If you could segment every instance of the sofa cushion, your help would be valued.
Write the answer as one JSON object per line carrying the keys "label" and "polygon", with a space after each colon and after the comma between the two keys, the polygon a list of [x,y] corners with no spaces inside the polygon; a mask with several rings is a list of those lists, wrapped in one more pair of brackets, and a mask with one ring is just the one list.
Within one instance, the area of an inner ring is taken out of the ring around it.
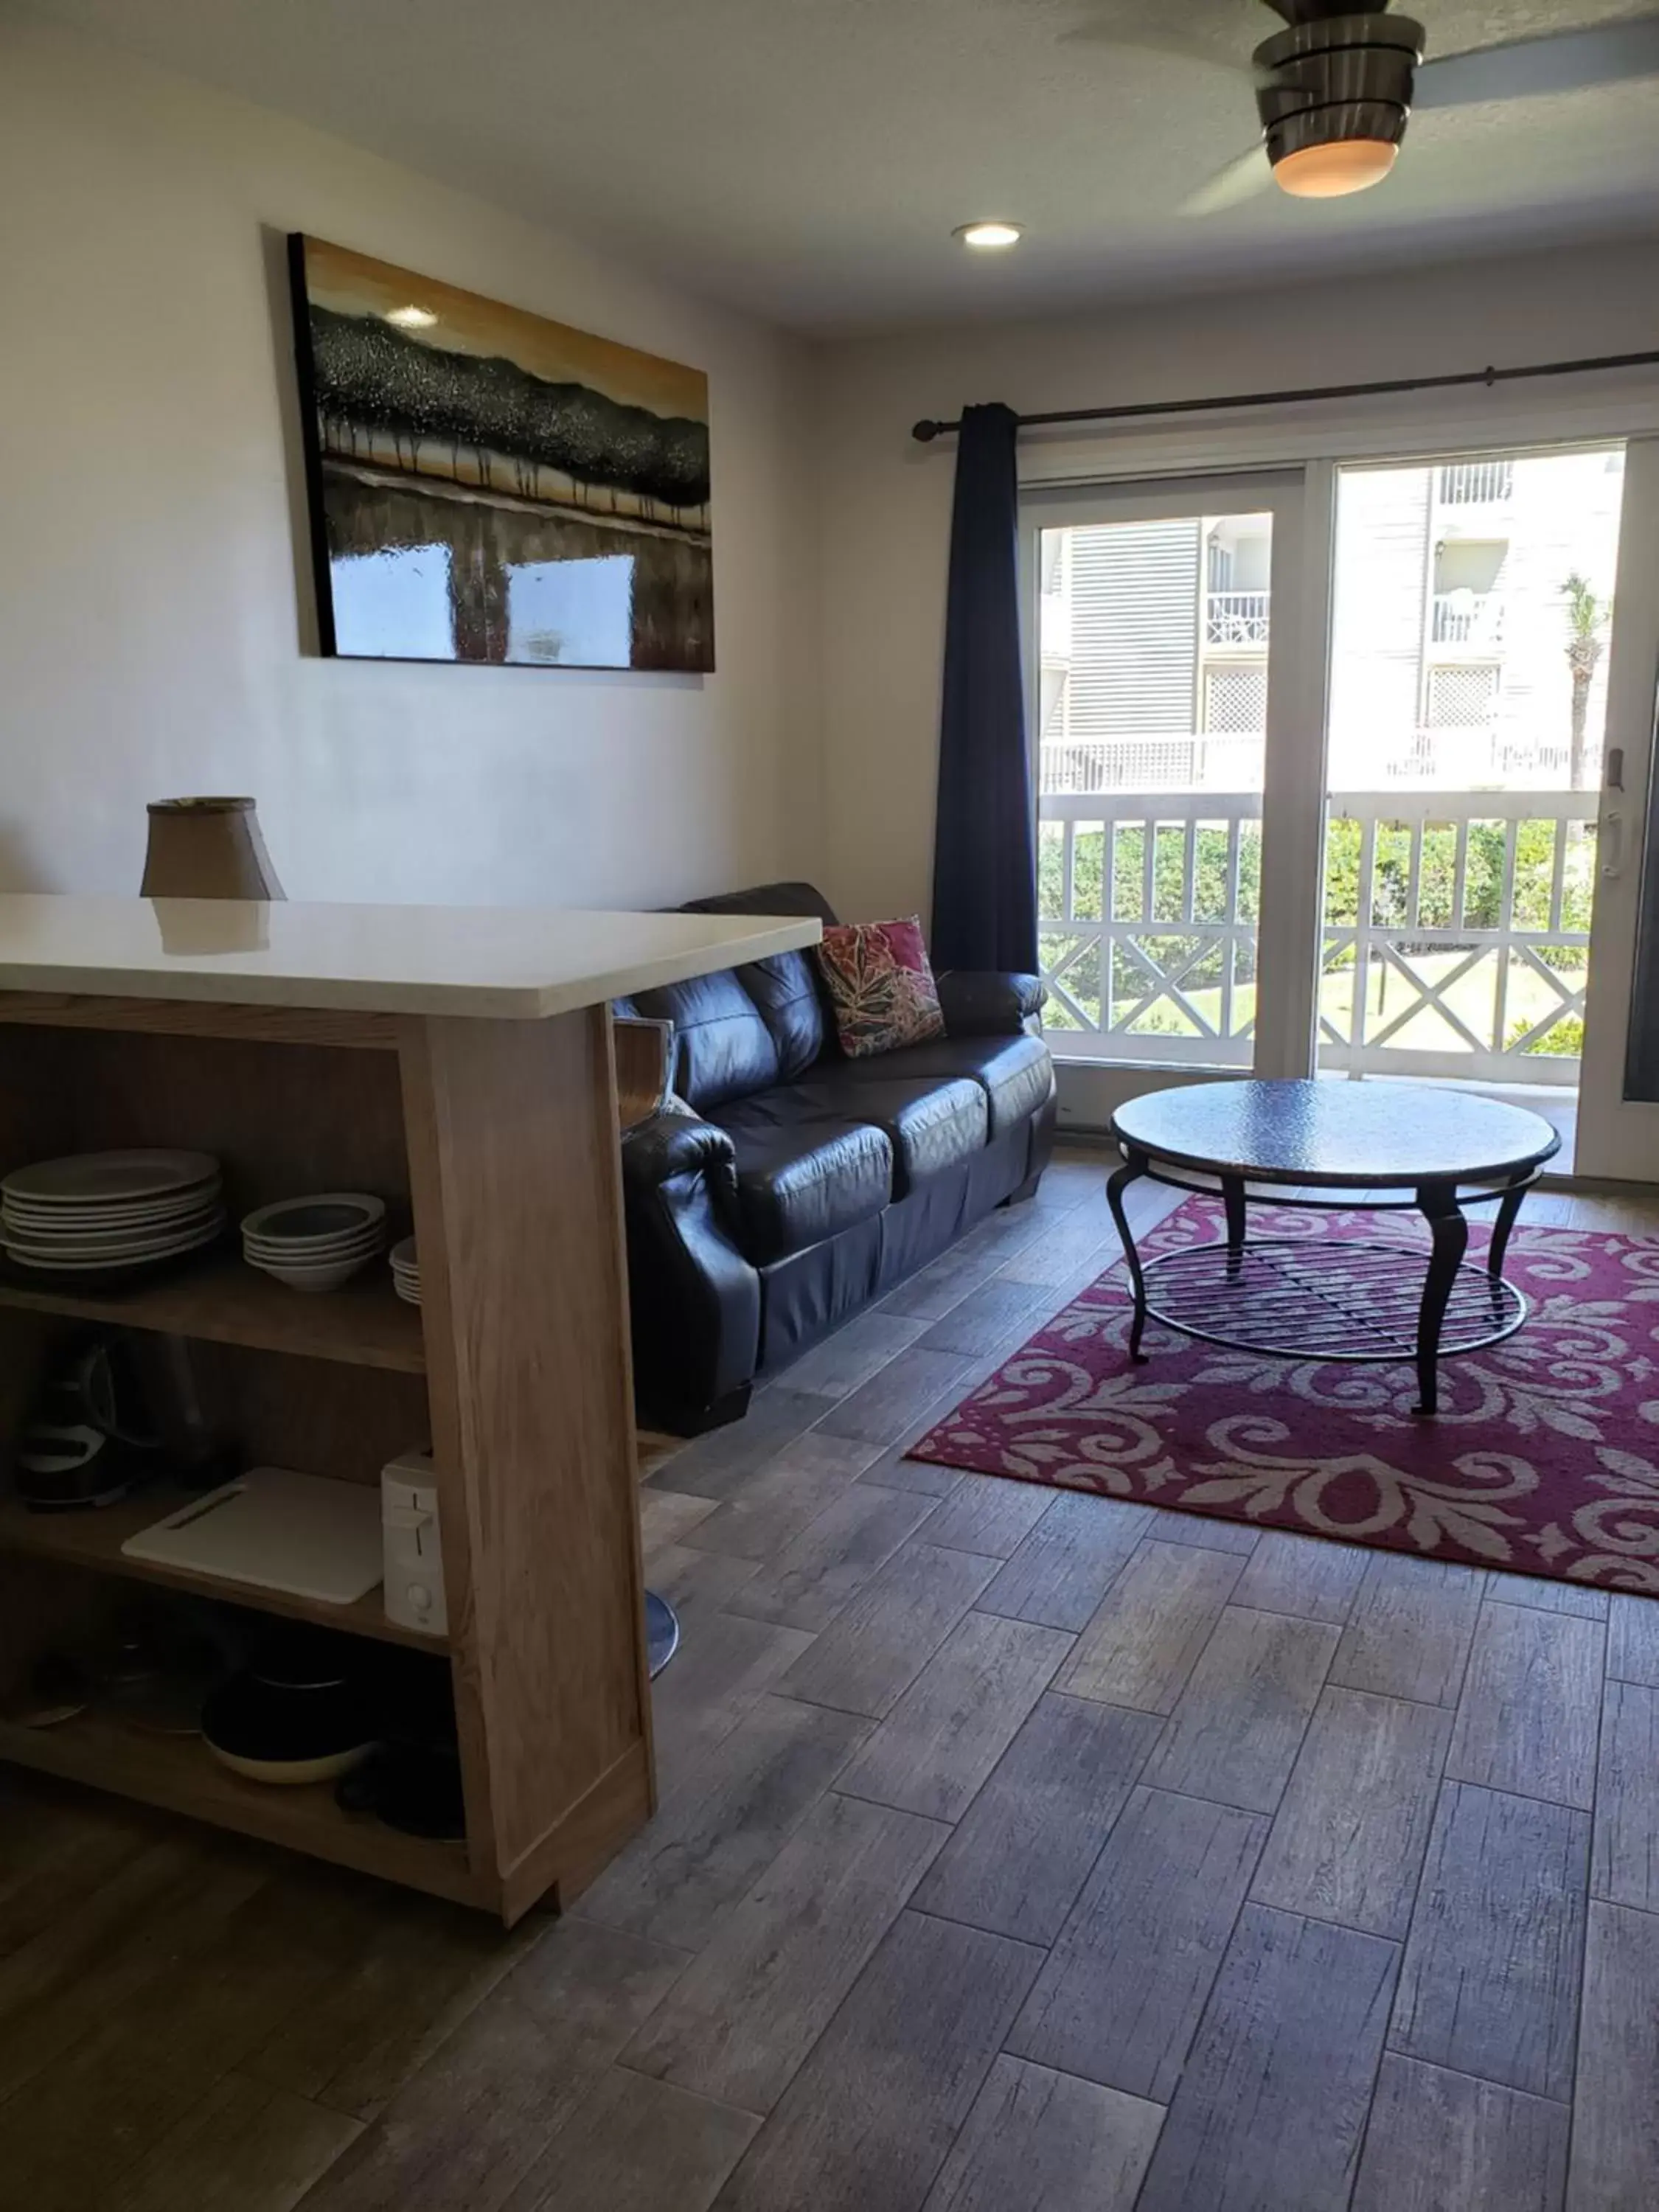
{"label": "sofa cushion", "polygon": [[836,924],[837,916],[817,887],[802,879],[770,882],[684,902],[679,911],[715,914],[816,915],[827,926]]}
{"label": "sofa cushion", "polygon": [[761,962],[747,964],[736,971],[771,1036],[777,1054],[780,1080],[789,1083],[809,1069],[823,1052],[828,1032],[822,998],[822,987],[809,954],[793,951]]}
{"label": "sofa cushion", "polygon": [[745,1256],[759,1267],[805,1249],[882,1212],[893,1194],[893,1150],[885,1133],[872,1122],[842,1119],[824,1111],[809,1085],[781,1085],[716,1108],[707,1117],[727,1132],[734,1147],[738,1236]]}
{"label": "sofa cushion", "polygon": [[919,1182],[964,1160],[985,1147],[988,1135],[988,1099],[983,1087],[971,1079],[891,1076],[892,1057],[887,1056],[870,1073],[830,1062],[797,1090],[812,1096],[823,1115],[872,1122],[884,1130],[893,1152],[893,1197],[903,1199]]}
{"label": "sofa cushion", "polygon": [[841,1070],[853,1085],[921,1078],[938,1082],[951,1078],[970,1079],[984,1091],[988,1106],[989,1135],[993,1140],[1043,1106],[1054,1088],[1053,1066],[1048,1048],[1041,1040],[1024,1034],[1012,1036],[977,1036],[938,1039],[902,1049],[872,1060],[848,1060]]}
{"label": "sofa cushion", "polygon": [[734,970],[725,970],[633,994],[632,1006],[642,1017],[669,1019],[674,1023],[678,1055],[676,1086],[678,1096],[699,1113],[775,1084],[780,1074],[777,1048],[760,1012]]}
{"label": "sofa cushion", "polygon": [[[828,1034],[822,985],[810,952],[792,951],[745,965],[735,971],[757,1007],[778,1050],[778,1079],[789,1083],[810,1067],[823,1052]],[[815,887],[802,881],[764,884],[687,902],[682,911],[720,914],[816,915],[828,925],[836,922],[835,914]]]}

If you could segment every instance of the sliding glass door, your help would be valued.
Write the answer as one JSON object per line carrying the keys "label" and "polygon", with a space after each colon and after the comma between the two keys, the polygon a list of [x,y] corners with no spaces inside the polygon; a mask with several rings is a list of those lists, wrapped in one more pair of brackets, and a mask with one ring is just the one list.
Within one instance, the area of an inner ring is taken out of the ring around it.
{"label": "sliding glass door", "polygon": [[1256,1074],[1464,1084],[1534,1105],[1563,1131],[1563,1164],[1586,1175],[1659,1181],[1659,865],[1644,869],[1659,644],[1659,441],[1640,440],[1028,493],[1024,507],[1046,1030],[1061,1061],[1068,1117],[1097,1127],[1122,1098],[1162,1084]]}
{"label": "sliding glass door", "polygon": [[1317,1058],[1319,1071],[1361,1080],[1409,1078],[1468,1086],[1532,1107],[1558,1126],[1563,1165],[1583,1174],[1659,1176],[1659,1118],[1623,1110],[1631,968],[1653,699],[1655,586],[1650,535],[1654,447],[1619,441],[1571,448],[1506,452],[1343,468],[1337,476],[1327,760],[1328,781]]}
{"label": "sliding glass door", "polygon": [[1659,683],[1659,440],[1637,439],[1626,447],[1617,573],[1601,635],[1605,692],[1603,743],[1595,773],[1596,848],[1574,1166],[1581,1176],[1659,1182],[1659,826],[1654,822],[1653,761],[1656,686]]}
{"label": "sliding glass door", "polygon": [[1300,471],[1036,495],[1026,503],[1038,823],[1041,957],[1050,997],[1044,1023],[1054,1049],[1074,1065],[1067,1087],[1080,1118],[1103,1120],[1118,1101],[1164,1081],[1304,1071],[1311,999],[1311,963],[1285,956],[1299,927],[1287,897],[1311,914],[1314,862],[1285,800],[1307,787],[1309,763],[1295,757],[1310,725],[1296,706],[1305,484]]}

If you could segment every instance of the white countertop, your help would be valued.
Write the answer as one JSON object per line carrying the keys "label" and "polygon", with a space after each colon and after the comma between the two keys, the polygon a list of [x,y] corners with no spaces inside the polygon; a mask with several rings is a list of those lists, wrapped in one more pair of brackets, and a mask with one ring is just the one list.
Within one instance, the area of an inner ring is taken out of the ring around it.
{"label": "white countertop", "polygon": [[817,942],[822,925],[814,918],[546,908],[500,908],[122,898],[0,894],[0,991],[74,994],[322,1009],[514,1018],[544,1018]]}

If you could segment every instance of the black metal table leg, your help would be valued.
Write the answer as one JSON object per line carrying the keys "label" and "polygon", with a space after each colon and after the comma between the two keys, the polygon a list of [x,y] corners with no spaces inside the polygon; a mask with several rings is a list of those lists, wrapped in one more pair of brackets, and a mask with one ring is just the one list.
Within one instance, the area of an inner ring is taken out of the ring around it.
{"label": "black metal table leg", "polygon": [[1537,1171],[1534,1170],[1515,1179],[1506,1189],[1496,1212],[1487,1258],[1487,1273],[1494,1282],[1500,1280],[1507,1248],[1523,1198],[1535,1179]]}
{"label": "black metal table leg", "polygon": [[1459,1206],[1455,1183],[1433,1182],[1418,1187],[1417,1205],[1431,1226],[1432,1247],[1419,1310],[1416,1357],[1420,1398],[1414,1410],[1421,1415],[1432,1415],[1437,1411],[1437,1361],[1442,1328],[1449,1299],[1468,1246],[1468,1223]]}
{"label": "black metal table leg", "polygon": [[1241,1264],[1246,1242],[1246,1196],[1243,1177],[1223,1174],[1221,1179],[1225,1218],[1229,1277],[1236,1275]]}
{"label": "black metal table leg", "polygon": [[1139,1349],[1146,1319],[1146,1293],[1143,1269],[1122,1202],[1123,1191],[1149,1171],[1147,1156],[1126,1149],[1124,1164],[1107,1179],[1107,1201],[1122,1243],[1133,1297],[1133,1314],[1128,1346],[1132,1360],[1144,1364],[1146,1357]]}

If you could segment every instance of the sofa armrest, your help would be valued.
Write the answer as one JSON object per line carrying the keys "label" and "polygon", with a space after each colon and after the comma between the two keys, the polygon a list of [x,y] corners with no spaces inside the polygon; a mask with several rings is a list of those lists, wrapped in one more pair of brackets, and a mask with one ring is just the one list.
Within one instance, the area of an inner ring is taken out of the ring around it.
{"label": "sofa armrest", "polygon": [[948,1036],[1017,1034],[1039,1014],[1047,997],[1046,988],[1036,975],[995,971],[945,970],[935,981]]}
{"label": "sofa armrest", "polygon": [[729,1134],[672,1101],[624,1134],[621,1146],[636,1387],[642,1409],[657,1426],[694,1434],[722,1405],[745,1392],[755,1374],[760,1340],[760,1282],[726,1228],[736,1206],[735,1150]]}
{"label": "sofa armrest", "polygon": [[703,1121],[672,1098],[623,1133],[622,1152],[625,1187],[653,1189],[682,1176],[701,1174],[721,1197],[735,1196],[735,1148],[728,1133]]}

